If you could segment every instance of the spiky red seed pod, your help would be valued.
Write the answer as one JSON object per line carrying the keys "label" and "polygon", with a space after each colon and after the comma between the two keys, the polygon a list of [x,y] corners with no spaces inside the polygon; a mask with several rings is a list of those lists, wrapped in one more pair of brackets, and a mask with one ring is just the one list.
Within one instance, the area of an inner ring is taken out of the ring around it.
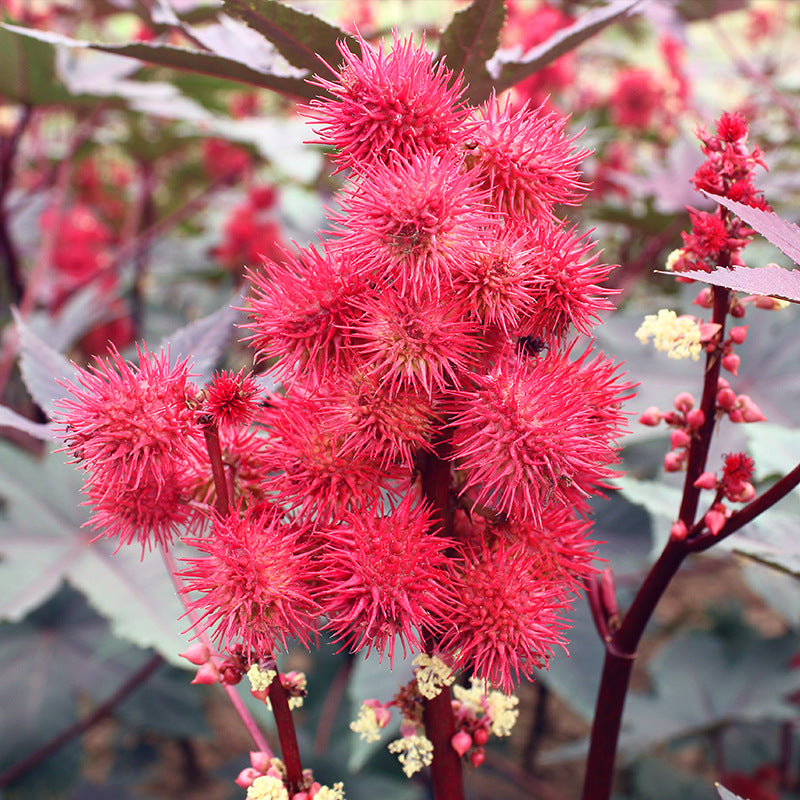
{"label": "spiky red seed pod", "polygon": [[439,628],[455,600],[446,549],[452,543],[432,531],[431,511],[425,506],[419,505],[410,491],[391,513],[379,517],[378,512],[347,515],[339,526],[324,533],[324,544],[319,563],[319,603],[328,621],[325,627],[334,633],[335,639],[354,652],[366,648],[368,654],[374,648],[382,655],[387,654],[392,665],[397,639],[406,653],[406,647],[418,652],[424,649],[424,635]]}
{"label": "spiky red seed pod", "polygon": [[108,361],[98,358],[93,368],[78,370],[77,384],[67,381],[63,384],[71,396],[57,401],[57,420],[63,427],[67,449],[84,469],[112,474],[115,484],[134,490],[145,477],[160,485],[173,477],[178,464],[192,460],[200,445],[200,436],[194,424],[194,414],[187,401],[191,395],[187,360],[172,366],[168,353],[151,354],[145,345],[138,349],[138,365],[129,363],[114,349],[110,349]]}
{"label": "spiky red seed pod", "polygon": [[328,413],[325,399],[320,397],[304,397],[296,395],[274,396],[271,406],[262,413],[261,422],[268,431],[267,441],[270,472],[264,479],[265,488],[279,499],[282,505],[293,510],[303,520],[327,524],[349,509],[372,506],[386,486],[398,477],[398,471],[382,467],[362,453],[355,453],[346,446],[348,431],[334,425]]}
{"label": "spiky red seed pod", "polygon": [[360,34],[355,34],[361,53],[356,56],[343,41],[338,45],[344,62],[335,80],[318,77],[312,81],[332,97],[313,100],[302,112],[315,122],[321,143],[332,146],[338,151],[336,158],[343,167],[351,166],[361,171],[380,162],[389,162],[398,156],[404,158],[424,152],[438,152],[449,148],[461,138],[467,111],[461,96],[464,90],[461,76],[454,76],[441,61],[434,66],[432,53],[426,49],[424,41],[415,46],[411,37],[401,40],[395,31],[392,49],[387,53],[382,42],[376,52]]}
{"label": "spiky red seed pod", "polygon": [[573,329],[588,336],[590,329],[599,322],[599,315],[613,307],[606,297],[616,291],[598,285],[606,280],[613,266],[597,263],[598,254],[593,251],[595,244],[587,234],[579,235],[575,229],[540,221],[532,232],[530,239],[532,269],[528,279],[533,285],[534,303],[527,308],[518,334],[562,339]]}
{"label": "spiky red seed pod", "polygon": [[453,653],[456,659],[456,668],[472,669],[477,676],[508,692],[521,677],[531,678],[534,669],[544,666],[555,647],[563,647],[565,643],[561,633],[567,627],[562,615],[570,603],[570,589],[538,570],[531,560],[528,548],[522,543],[507,545],[501,542],[497,546],[466,554],[461,570],[458,593],[460,602],[448,610],[446,620],[448,625],[441,643],[441,651]]}
{"label": "spiky red seed pod", "polygon": [[362,318],[355,328],[358,338],[356,348],[364,371],[372,378],[386,387],[390,394],[409,390],[429,399],[449,386],[458,383],[458,375],[474,362],[474,355],[479,345],[476,323],[464,318],[459,306],[429,297],[415,302],[390,288],[364,305]]}
{"label": "spiky red seed pod", "polygon": [[400,294],[416,299],[438,294],[452,287],[455,273],[463,262],[473,257],[477,242],[498,216],[484,205],[485,192],[471,184],[471,176],[463,170],[463,155],[456,149],[440,155],[426,153],[373,166],[367,175],[352,181],[341,203],[341,212],[334,218],[339,226],[339,246],[355,256],[360,270],[374,282],[393,286]]}
{"label": "spiky red seed pod", "polygon": [[548,504],[583,504],[587,496],[602,489],[614,472],[607,466],[616,459],[613,440],[624,429],[624,418],[618,407],[625,387],[614,378],[615,366],[603,358],[588,361],[588,350],[575,363],[557,352],[539,360],[523,360],[513,357],[500,360],[489,375],[473,375],[475,390],[456,392],[454,399],[454,459],[464,474],[463,492],[472,492],[478,504],[490,503],[499,511],[513,518],[539,521]]}
{"label": "spiky red seed pod", "polygon": [[228,371],[217,372],[206,388],[206,395],[202,407],[202,413],[209,415],[218,426],[227,428],[244,427],[248,425],[257,411],[259,394],[261,390],[253,375],[246,374],[243,368],[238,374]]}
{"label": "spiky red seed pod", "polygon": [[566,119],[543,104],[535,109],[526,104],[514,111],[507,99],[504,104],[493,96],[475,114],[474,146],[470,153],[470,162],[478,180],[491,192],[492,204],[519,220],[534,221],[551,216],[554,204],[575,204],[585,194],[587,187],[580,179],[579,165],[589,152],[574,150],[574,139],[565,134]]}
{"label": "spiky red seed pod", "polygon": [[210,630],[212,641],[231,652],[241,644],[245,653],[255,653],[260,659],[271,656],[276,645],[286,646],[287,638],[296,637],[306,645],[318,610],[308,591],[313,569],[311,558],[298,547],[298,531],[281,521],[283,510],[265,505],[241,511],[237,510],[225,517],[215,517],[211,534],[203,538],[187,539],[187,543],[199,550],[205,556],[184,559],[187,567],[177,574],[183,581],[182,591],[187,594],[186,606],[190,613],[200,613],[194,627],[197,632]]}
{"label": "spiky red seed pod", "polygon": [[319,249],[311,246],[287,255],[285,263],[266,262],[263,269],[249,273],[252,289],[249,299],[250,321],[244,326],[253,332],[246,340],[256,351],[257,358],[278,360],[272,369],[277,378],[284,382],[291,382],[301,376],[304,383],[315,385],[321,382],[333,371],[343,368],[347,358],[351,324],[360,315],[353,304],[366,290],[364,279],[358,274],[346,253],[329,248]]}

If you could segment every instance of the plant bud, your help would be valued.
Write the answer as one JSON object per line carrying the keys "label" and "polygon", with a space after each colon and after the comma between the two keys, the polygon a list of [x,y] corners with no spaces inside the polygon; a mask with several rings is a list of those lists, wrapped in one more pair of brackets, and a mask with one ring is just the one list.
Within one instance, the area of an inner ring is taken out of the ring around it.
{"label": "plant bud", "polygon": [[684,459],[683,454],[673,451],[669,451],[664,458],[664,467],[666,472],[676,472],[681,470]]}
{"label": "plant bud", "polygon": [[723,410],[729,410],[733,408],[736,402],[736,395],[734,391],[729,388],[724,388],[717,391],[716,402],[718,407]]}
{"label": "plant bud", "polygon": [[261,776],[263,773],[251,767],[242,770],[235,780],[235,783],[242,788],[246,788],[250,787],[256,778]]}
{"label": "plant bud", "polygon": [[751,399],[748,395],[742,394],[737,397],[737,405],[741,408],[742,412],[743,422],[756,422],[765,421],[766,419],[760,409]]}
{"label": "plant bud", "polygon": [[640,424],[651,426],[655,426],[659,424],[661,420],[661,414],[656,406],[651,406],[644,411],[638,420]]}
{"label": "plant bud", "polygon": [[179,655],[198,667],[208,662],[210,655],[210,650],[204,643],[196,642]]}
{"label": "plant bud", "polygon": [[208,661],[199,668],[194,678],[191,682],[193,684],[206,684],[208,685],[218,683],[220,676],[220,672],[216,665],[212,662]]}
{"label": "plant bud", "polygon": [[482,748],[475,750],[471,753],[470,758],[473,767],[479,767],[484,761],[486,756],[484,748]]}
{"label": "plant bud", "polygon": [[675,449],[685,447],[691,443],[691,437],[684,429],[677,429],[672,431],[670,438],[672,448]]}
{"label": "plant bud", "polygon": [[714,473],[707,471],[701,474],[698,479],[694,483],[694,487],[709,490],[717,488],[717,479]]}
{"label": "plant bud", "polygon": [[722,367],[733,374],[735,377],[738,373],[738,369],[741,359],[737,354],[731,352],[722,357]]}
{"label": "plant bud", "polygon": [[690,430],[694,430],[699,428],[705,423],[705,413],[700,409],[693,409],[686,413],[686,421]]}
{"label": "plant bud", "polygon": [[674,398],[674,407],[679,411],[686,413],[694,407],[695,401],[694,397],[689,392],[681,392]]}
{"label": "plant bud", "polygon": [[461,758],[463,757],[468,750],[472,747],[473,741],[472,737],[465,731],[461,730],[452,736],[451,741],[451,745]]}
{"label": "plant bud", "polygon": [[670,533],[671,538],[680,541],[685,540],[688,534],[688,530],[685,524],[679,520],[672,525]]}
{"label": "plant bud", "polygon": [[746,324],[745,326],[735,326],[730,329],[729,334],[731,341],[736,344],[742,344],[746,340],[748,327]]}

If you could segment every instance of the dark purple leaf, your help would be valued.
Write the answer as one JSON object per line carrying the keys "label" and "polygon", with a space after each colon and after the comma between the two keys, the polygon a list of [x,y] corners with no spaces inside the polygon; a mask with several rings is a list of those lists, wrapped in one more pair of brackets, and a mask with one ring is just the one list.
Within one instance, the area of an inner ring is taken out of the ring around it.
{"label": "dark purple leaf", "polygon": [[704,192],[706,196],[724,206],[762,235],[798,265],[800,265],[800,228],[796,225],[783,219],[775,213],[761,210],[729,199],[722,196]]}
{"label": "dark purple leaf", "polygon": [[355,50],[356,40],[344,31],[310,14],[302,12],[276,0],[224,0],[223,7],[224,12],[242,20],[272,43],[286,60],[293,66],[307,70],[312,74],[320,72],[322,58],[334,69],[341,60],[341,55],[337,45],[338,41],[345,41]]}
{"label": "dark purple leaf", "polygon": [[505,3],[501,0],[475,0],[468,7],[456,13],[441,37],[437,60],[445,58],[447,66],[455,73],[463,72],[467,86],[466,95],[471,103],[478,104],[484,101],[490,96],[493,86],[492,79],[487,69],[487,63],[497,50],[500,32],[505,20]]}
{"label": "dark purple leaf", "polygon": [[519,59],[507,52],[498,51],[487,65],[488,72],[494,80],[495,90],[500,93],[540,70],[559,57],[572,50],[610,24],[627,15],[644,0],[612,0],[607,5],[588,11],[573,24],[556,32],[546,41],[530,50]]}
{"label": "dark purple leaf", "polygon": [[56,407],[55,402],[69,394],[60,381],[64,380],[77,381],[77,368],[65,357],[39,338],[14,310],[15,323],[20,340],[20,358],[19,365],[23,380],[32,398],[48,416],[53,416]]}
{"label": "dark purple leaf", "polygon": [[773,296],[800,304],[800,270],[788,270],[774,264],[758,268],[736,267],[732,269],[722,268],[710,273],[700,270],[692,270],[679,273],[683,277],[687,277],[702,282],[753,295]]}
{"label": "dark purple leaf", "polygon": [[278,71],[269,71],[246,61],[247,51],[243,52],[239,59],[221,56],[216,53],[177,47],[165,44],[140,42],[116,45],[78,40],[52,32],[9,25],[2,25],[7,31],[54,45],[59,45],[77,48],[87,48],[137,59],[149,64],[190,71],[269,89],[287,95],[310,100],[319,93],[302,78],[282,74]]}
{"label": "dark purple leaf", "polygon": [[11,409],[4,406],[0,406],[0,427],[6,427],[25,432],[29,435],[42,440],[51,440],[57,438],[54,428],[51,424],[36,423],[21,415]]}

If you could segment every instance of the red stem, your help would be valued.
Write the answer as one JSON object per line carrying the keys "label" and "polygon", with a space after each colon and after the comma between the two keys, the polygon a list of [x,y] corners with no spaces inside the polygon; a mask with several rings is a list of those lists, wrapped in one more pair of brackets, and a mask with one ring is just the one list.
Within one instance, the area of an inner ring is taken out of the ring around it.
{"label": "red stem", "polygon": [[269,698],[276,724],[281,748],[282,759],[286,768],[289,792],[290,796],[300,791],[303,784],[302,766],[297,738],[291,711],[289,707],[287,693],[280,679],[280,675],[278,672],[269,687]]}
{"label": "red stem", "polygon": [[206,419],[201,419],[202,426],[213,476],[216,496],[215,507],[221,517],[227,516],[230,509],[230,502],[225,467],[222,457],[218,426],[214,423]]}
{"label": "red stem", "polygon": [[[689,542],[670,538],[659,558],[650,570],[618,628],[606,642],[606,652],[591,734],[584,781],[583,800],[608,800],[611,794],[615,760],[625,701],[639,642],[658,602],[690,550]],[[700,407],[705,417],[704,423],[697,431],[690,447],[679,517],[690,530],[697,512],[700,490],[693,485],[705,468],[711,439],[714,434],[717,385],[721,366],[720,349],[707,353],[703,391]],[[730,295],[729,289],[713,286],[714,306],[713,321],[721,326],[717,341],[722,342]]]}
{"label": "red stem", "polygon": [[[431,775],[435,800],[464,800],[463,770],[461,758],[451,745],[451,740],[456,731],[449,687],[445,688],[434,699],[425,699],[423,718],[427,737],[433,745],[433,760],[431,766]],[[432,506],[433,517],[437,522],[442,535],[451,536],[453,528],[454,506],[452,500],[452,471],[450,457],[452,450],[451,432],[445,421],[435,444],[434,452],[426,456],[421,473],[422,492],[425,498]],[[434,643],[429,642],[429,650],[434,651]]]}

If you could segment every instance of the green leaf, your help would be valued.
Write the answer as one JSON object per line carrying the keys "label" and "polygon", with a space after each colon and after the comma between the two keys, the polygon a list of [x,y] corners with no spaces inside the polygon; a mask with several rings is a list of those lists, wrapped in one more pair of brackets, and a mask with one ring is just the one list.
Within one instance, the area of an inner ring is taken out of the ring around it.
{"label": "green leaf", "polygon": [[80,502],[81,475],[75,468],[65,463],[65,454],[52,453],[39,461],[5,443],[0,443],[0,499],[2,503],[0,526],[0,618],[17,621],[57,590],[64,579],[84,592],[92,606],[109,620],[115,634],[144,648],[152,647],[171,663],[185,667],[177,653],[185,648],[186,638],[181,632],[188,626],[180,619],[183,609],[166,568],[158,552],[141,553],[136,545],[115,551],[115,542],[106,539],[90,542],[94,535],[83,527],[89,512]]}
{"label": "green leaf", "polygon": [[51,47],[32,39],[18,36],[7,26],[0,26],[0,95],[9,100],[26,105],[60,104],[70,102],[73,98],[58,79],[55,64],[55,52]]}
{"label": "green leaf", "polygon": [[612,0],[606,6],[589,10],[569,27],[559,30],[543,43],[534,47],[517,61],[507,52],[499,51],[486,67],[494,80],[495,90],[499,93],[509,88],[535,73],[562,55],[572,50],[610,24],[629,14],[643,0]]}
{"label": "green leaf", "polygon": [[160,43],[107,44],[74,39],[57,33],[3,24],[0,28],[19,37],[24,37],[53,45],[60,45],[76,48],[88,48],[104,52],[137,59],[148,64],[196,72],[269,89],[291,96],[310,99],[316,96],[318,92],[301,78],[283,74],[277,70],[262,69],[246,61],[220,55],[216,53],[179,47]]}
{"label": "green leaf", "polygon": [[448,68],[455,73],[463,72],[467,88],[465,93],[470,102],[476,105],[484,101],[490,96],[493,86],[493,82],[486,65],[498,48],[499,38],[505,19],[505,3],[501,0],[474,0],[468,7],[457,12],[441,36],[437,60],[445,58]]}
{"label": "green leaf", "polygon": [[224,0],[223,11],[241,19],[272,43],[286,60],[294,66],[315,74],[320,71],[322,57],[334,70],[342,58],[337,43],[342,42],[354,49],[358,41],[346,32],[308,13],[302,12],[282,2],[275,0]]}

